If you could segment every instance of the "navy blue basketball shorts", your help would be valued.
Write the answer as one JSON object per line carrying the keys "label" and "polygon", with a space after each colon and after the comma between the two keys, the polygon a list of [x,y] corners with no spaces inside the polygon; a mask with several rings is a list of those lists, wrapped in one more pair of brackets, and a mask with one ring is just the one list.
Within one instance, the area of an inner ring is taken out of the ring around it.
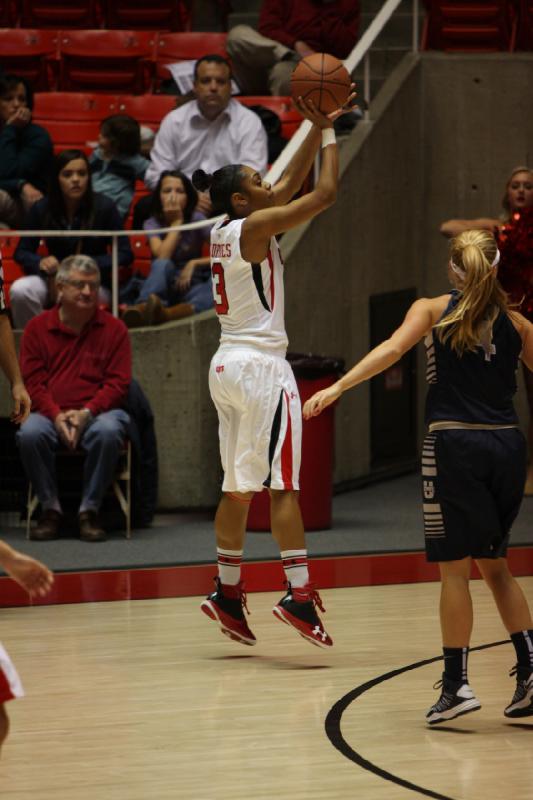
{"label": "navy blue basketball shorts", "polygon": [[441,430],[427,434],[424,440],[422,458],[422,488],[426,555],[429,562],[460,560],[469,556],[473,558],[498,558],[506,555],[510,530],[520,508],[525,483],[527,450],[525,438],[517,428],[504,429],[479,430],[465,429]]}

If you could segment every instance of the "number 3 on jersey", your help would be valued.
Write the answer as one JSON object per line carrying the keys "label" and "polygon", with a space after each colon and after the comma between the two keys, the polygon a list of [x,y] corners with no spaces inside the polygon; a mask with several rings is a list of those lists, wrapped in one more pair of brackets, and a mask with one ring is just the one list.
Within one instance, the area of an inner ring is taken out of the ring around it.
{"label": "number 3 on jersey", "polygon": [[223,315],[228,314],[229,306],[225,285],[224,270],[221,262],[214,262],[211,269],[212,272],[213,290],[216,314]]}

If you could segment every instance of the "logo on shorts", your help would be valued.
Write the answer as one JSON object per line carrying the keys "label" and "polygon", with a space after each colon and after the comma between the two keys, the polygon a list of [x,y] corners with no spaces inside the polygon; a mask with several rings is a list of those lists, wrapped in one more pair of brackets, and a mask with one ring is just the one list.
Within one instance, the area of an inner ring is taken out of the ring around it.
{"label": "logo on shorts", "polygon": [[434,484],[433,481],[423,481],[423,492],[425,500],[433,499],[435,494]]}
{"label": "logo on shorts", "polygon": [[296,397],[296,393],[292,392],[290,394],[290,399],[295,399]]}
{"label": "logo on shorts", "polygon": [[218,365],[220,366],[216,366],[215,371],[216,369],[216,373],[220,373],[224,371],[224,366],[222,365]]}

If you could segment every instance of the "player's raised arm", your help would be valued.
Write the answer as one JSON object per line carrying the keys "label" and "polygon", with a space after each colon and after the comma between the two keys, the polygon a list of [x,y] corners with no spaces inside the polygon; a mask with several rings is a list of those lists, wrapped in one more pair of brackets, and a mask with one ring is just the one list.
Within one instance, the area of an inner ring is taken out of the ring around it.
{"label": "player's raised arm", "polygon": [[[301,188],[312,167],[317,152],[321,143],[321,127],[314,123],[308,134],[290,161],[279,181],[273,186],[272,190],[276,205],[286,205]],[[353,110],[353,102],[355,98],[355,84],[352,84],[350,94],[345,104],[335,111],[327,115],[332,122],[342,115]],[[309,119],[305,105],[300,98],[294,101],[295,105],[305,118]]]}
{"label": "player's raised arm", "polygon": [[255,260],[254,252],[257,246],[265,245],[272,236],[289,230],[309,220],[333,204],[336,200],[338,177],[338,152],[332,120],[320,112],[310,100],[301,106],[306,108],[306,115],[321,132],[322,156],[319,178],[313,190],[307,194],[283,206],[276,206],[276,197],[272,191],[272,206],[255,211],[247,217],[242,229],[241,242],[244,257],[249,259],[245,252],[250,251],[250,260]]}

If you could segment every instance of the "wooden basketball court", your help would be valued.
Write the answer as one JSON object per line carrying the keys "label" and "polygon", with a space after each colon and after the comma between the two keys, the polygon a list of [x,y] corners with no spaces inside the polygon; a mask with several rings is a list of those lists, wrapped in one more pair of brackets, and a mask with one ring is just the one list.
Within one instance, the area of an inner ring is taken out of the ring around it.
{"label": "wooden basketball court", "polygon": [[[473,590],[477,614],[472,645],[495,645],[471,653],[470,680],[484,707],[444,727],[428,728],[423,721],[426,709],[438,696],[431,686],[441,675],[441,662],[418,664],[441,654],[437,619],[438,583],[335,589],[321,592],[327,611],[323,619],[336,644],[330,651],[316,649],[274,618],[270,610],[281,594],[249,594],[250,624],[259,641],[254,649],[228,641],[199,610],[199,597],[2,609],[1,636],[22,677],[28,697],[8,705],[13,726],[0,763],[2,800],[177,800],[348,800],[407,800],[418,796],[458,800],[529,800],[533,795],[532,724],[508,722],[501,713],[513,694],[514,680],[506,675],[514,663],[514,653],[499,622],[487,589],[475,580]],[[530,598],[533,593],[533,577],[520,580]]]}

